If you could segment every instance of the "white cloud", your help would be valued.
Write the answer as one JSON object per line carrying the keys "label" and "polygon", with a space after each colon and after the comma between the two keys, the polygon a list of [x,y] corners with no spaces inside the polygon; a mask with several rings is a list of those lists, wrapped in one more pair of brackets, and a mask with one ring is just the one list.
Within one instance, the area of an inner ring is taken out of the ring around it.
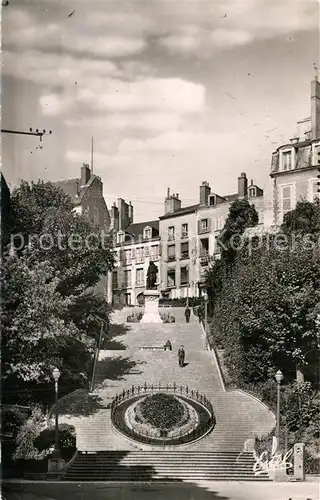
{"label": "white cloud", "polygon": [[100,89],[98,94],[94,85],[79,91],[78,97],[78,101],[84,103],[92,109],[119,111],[125,111],[158,110],[184,113],[187,112],[195,112],[201,110],[205,101],[205,89],[203,85],[188,82],[178,78],[165,78],[159,79],[153,78],[134,82],[125,82],[113,79],[104,82],[104,89]]}
{"label": "white cloud", "polygon": [[[178,113],[152,112],[144,112],[142,113],[137,112],[133,113],[121,113],[107,114],[103,117],[92,118],[86,119],[85,125],[88,128],[96,130],[122,131],[129,130],[142,130],[158,132],[161,131],[176,129],[180,126],[183,120],[182,115]],[[83,119],[66,119],[65,124],[69,127],[83,128]]]}
{"label": "white cloud", "polygon": [[242,45],[250,42],[254,38],[248,31],[240,30],[236,30],[218,29],[211,32],[210,39],[214,45],[219,46],[226,46],[224,47],[231,46]]}
{"label": "white cloud", "polygon": [[272,38],[286,35],[305,30],[318,29],[319,9],[318,3],[314,1],[304,2],[266,2],[262,0],[257,0],[253,2],[227,2],[212,4],[201,4],[201,10],[198,4],[193,6],[187,3],[186,13],[180,15],[172,16],[170,20],[172,24],[169,34],[165,33],[158,42],[172,53],[185,54],[192,54],[198,57],[207,57],[211,55],[213,50],[228,48],[253,42],[257,40]]}
{"label": "white cloud", "polygon": [[54,94],[50,94],[48,95],[42,95],[39,100],[43,115],[46,116],[56,116],[61,114],[67,110],[71,103],[65,98]]}
{"label": "white cloud", "polygon": [[31,81],[39,85],[48,86],[58,85],[61,87],[74,87],[75,83],[81,85],[89,85],[92,80],[97,79],[102,79],[112,76],[120,76],[121,72],[113,62],[106,60],[102,61],[85,58],[78,58],[66,55],[54,53],[49,54],[41,52],[40,50],[29,50],[18,53],[4,50],[2,54],[2,60],[3,64],[2,69],[3,74],[17,78]]}
{"label": "white cloud", "polygon": [[[124,15],[121,24],[119,17],[93,11],[78,13],[76,19],[57,18],[53,21],[41,22],[31,15],[14,7],[6,18],[4,44],[21,50],[30,49],[44,50],[48,49],[62,52],[89,53],[96,56],[111,57],[122,57],[140,53],[146,46],[142,24],[138,15]],[[132,30],[132,26],[137,27]]]}

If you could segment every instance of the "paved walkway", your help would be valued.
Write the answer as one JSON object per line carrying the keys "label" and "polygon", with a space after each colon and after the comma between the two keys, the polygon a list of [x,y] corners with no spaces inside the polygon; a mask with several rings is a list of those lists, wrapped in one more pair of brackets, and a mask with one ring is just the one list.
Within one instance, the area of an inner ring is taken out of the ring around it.
{"label": "paved walkway", "polygon": [[[217,422],[215,429],[209,436],[194,444],[185,446],[184,449],[212,451],[242,451],[245,440],[256,434],[270,431],[274,425],[274,416],[265,406],[248,395],[237,391],[224,392],[213,354],[206,349],[204,336],[198,323],[194,322],[190,324],[177,323],[173,324],[136,324],[114,325],[113,330],[118,330],[111,343],[112,350],[101,350],[97,370],[95,393],[102,399],[104,406],[109,404],[117,393],[134,385],[147,383],[157,385],[172,385],[175,381],[178,385],[187,385],[192,389],[206,395],[213,404]],[[78,449],[88,451],[145,449],[143,447],[124,438],[112,428],[109,409],[104,408],[87,417],[66,420],[76,426]],[[139,346],[163,346],[168,339],[172,342],[173,351],[141,351]],[[186,365],[183,369],[178,366],[177,350],[182,343],[185,347],[186,355]]]}
{"label": "paved walkway", "polygon": [[144,484],[138,483],[132,484],[124,483],[119,484],[109,483],[86,483],[81,485],[73,483],[32,483],[10,484],[10,493],[5,486],[3,498],[7,500],[59,500],[63,498],[69,500],[159,500],[208,500],[319,500],[319,482],[315,480],[313,482],[297,483],[274,483],[218,482],[200,482],[172,484],[154,483]]}

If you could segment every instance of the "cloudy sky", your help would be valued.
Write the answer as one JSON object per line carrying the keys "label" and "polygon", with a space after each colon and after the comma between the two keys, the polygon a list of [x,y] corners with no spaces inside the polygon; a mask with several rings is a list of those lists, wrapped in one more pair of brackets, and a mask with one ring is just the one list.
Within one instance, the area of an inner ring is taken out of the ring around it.
{"label": "cloudy sky", "polygon": [[163,202],[168,186],[182,198],[184,205],[197,202],[199,183],[208,179],[214,193],[225,194],[236,192],[238,174],[243,171],[263,187],[268,186],[271,152],[294,135],[297,120],[310,116],[310,80],[314,77],[313,64],[319,61],[318,3],[314,1],[253,0],[249,1],[136,1],[78,0],[74,2],[37,0],[33,1],[10,0],[10,4],[2,10],[2,52],[3,74],[2,128],[27,130],[31,127],[52,130],[52,136],[44,138],[41,150],[37,138],[8,135],[2,135],[3,170],[12,187],[21,179],[59,180],[78,176],[82,162],[90,162],[90,142],[94,136],[94,172],[103,178],[105,197],[109,206],[118,196],[132,201],[135,208],[136,222],[163,214]]}

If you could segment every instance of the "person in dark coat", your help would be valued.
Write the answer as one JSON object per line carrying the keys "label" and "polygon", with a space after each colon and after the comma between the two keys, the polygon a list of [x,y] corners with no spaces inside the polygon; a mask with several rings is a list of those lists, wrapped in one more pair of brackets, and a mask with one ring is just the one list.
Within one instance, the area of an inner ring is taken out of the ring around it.
{"label": "person in dark coat", "polygon": [[190,319],[191,312],[189,307],[187,305],[185,312],[186,323],[189,323]]}
{"label": "person in dark coat", "polygon": [[165,344],[164,346],[164,350],[168,350],[167,349],[171,351],[172,351],[172,345],[169,339]]}
{"label": "person in dark coat", "polygon": [[184,347],[185,346],[181,345],[178,351],[178,357],[179,365],[180,367],[184,367],[185,356],[185,352]]}

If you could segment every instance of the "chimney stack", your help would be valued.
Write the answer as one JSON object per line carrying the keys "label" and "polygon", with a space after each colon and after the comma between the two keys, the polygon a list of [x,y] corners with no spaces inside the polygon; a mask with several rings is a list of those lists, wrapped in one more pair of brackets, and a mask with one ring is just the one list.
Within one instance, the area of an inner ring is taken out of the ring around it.
{"label": "chimney stack", "polygon": [[119,211],[114,201],[112,208],[111,206],[111,227],[116,231],[120,230],[119,229]]}
{"label": "chimney stack", "polygon": [[81,168],[81,186],[82,186],[86,185],[89,181],[91,176],[91,172],[88,164],[83,163],[82,167]]}
{"label": "chimney stack", "polygon": [[129,203],[128,210],[129,224],[132,224],[133,222],[133,207],[130,200]]}
{"label": "chimney stack", "polygon": [[311,139],[314,140],[320,138],[320,84],[316,75],[314,79],[311,83]]}
{"label": "chimney stack", "polygon": [[210,193],[211,193],[211,189],[208,182],[206,181],[202,181],[202,184],[199,189],[200,189],[200,206],[207,206]]}
{"label": "chimney stack", "polygon": [[167,196],[165,199],[165,214],[173,213],[174,212],[181,209],[181,201],[178,194],[174,194],[170,195],[170,189],[168,188],[167,192]]}
{"label": "chimney stack", "polygon": [[238,198],[243,198],[247,197],[248,191],[248,181],[246,175],[246,173],[242,172],[240,176],[239,178],[238,176]]}

